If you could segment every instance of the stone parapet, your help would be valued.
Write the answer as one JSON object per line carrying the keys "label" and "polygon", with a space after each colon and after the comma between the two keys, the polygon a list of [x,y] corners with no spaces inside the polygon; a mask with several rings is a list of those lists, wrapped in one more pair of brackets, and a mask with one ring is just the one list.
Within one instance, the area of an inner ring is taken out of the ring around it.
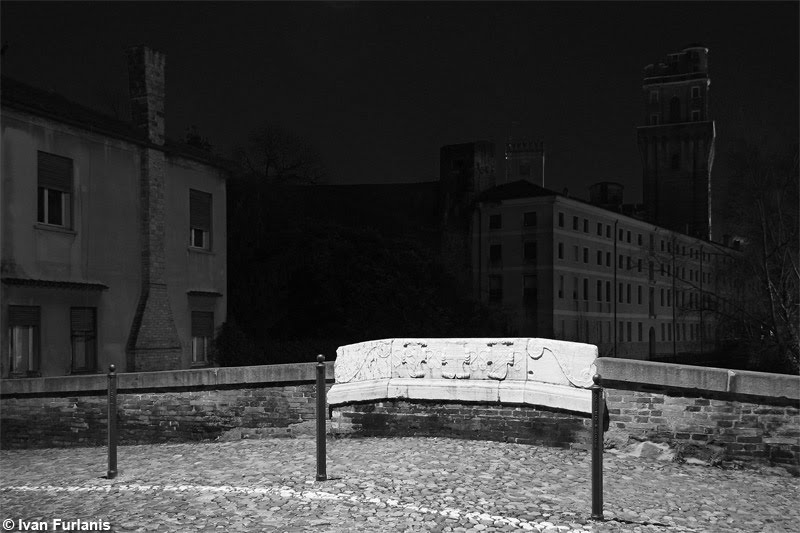
{"label": "stone parapet", "polygon": [[596,368],[597,348],[591,345],[546,339],[528,338],[491,339],[486,338],[464,338],[460,339],[388,339],[365,342],[339,347],[335,364],[335,383],[328,395],[328,403],[333,406],[349,403],[397,399],[435,401],[523,404],[543,406],[582,413],[591,413],[590,387]]}

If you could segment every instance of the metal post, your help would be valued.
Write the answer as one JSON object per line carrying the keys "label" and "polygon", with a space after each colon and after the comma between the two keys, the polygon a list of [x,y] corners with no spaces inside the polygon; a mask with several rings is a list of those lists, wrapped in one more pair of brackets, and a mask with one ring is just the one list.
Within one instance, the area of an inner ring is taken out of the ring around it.
{"label": "metal post", "polygon": [[108,439],[108,464],[107,479],[114,479],[117,475],[117,380],[114,364],[109,365],[108,382],[108,429],[107,433]]}
{"label": "metal post", "polygon": [[603,390],[600,384],[601,376],[596,373],[593,377],[594,384],[591,386],[592,402],[592,510],[591,518],[595,520],[603,520],[603,431]]}
{"label": "metal post", "polygon": [[316,375],[316,395],[317,403],[316,416],[317,426],[316,430],[317,436],[317,468],[316,481],[324,481],[327,479],[326,470],[326,401],[325,378],[325,357],[321,354],[317,356]]}

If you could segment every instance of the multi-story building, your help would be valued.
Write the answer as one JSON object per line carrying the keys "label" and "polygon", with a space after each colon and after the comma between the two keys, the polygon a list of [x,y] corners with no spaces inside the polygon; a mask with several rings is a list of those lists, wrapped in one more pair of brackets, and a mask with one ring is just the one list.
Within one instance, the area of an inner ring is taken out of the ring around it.
{"label": "multi-story building", "polygon": [[714,272],[721,258],[729,256],[727,249],[710,241],[710,174],[713,158],[715,131],[709,112],[708,49],[694,45],[668,57],[668,63],[645,67],[644,88],[646,125],[637,130],[643,164],[644,208],[622,203],[622,185],[603,181],[592,186],[589,203],[541,187],[545,151],[540,143],[519,143],[506,145],[508,183],[480,190],[473,207],[470,240],[473,287],[478,298],[503,307],[519,335],[557,338],[598,344],[601,354],[623,357],[656,358],[713,351],[719,334],[712,310],[719,288]]}
{"label": "multi-story building", "polygon": [[679,52],[668,55],[666,64],[648,65],[644,71],[643,92],[645,125],[638,128],[638,143],[643,165],[644,204],[648,220],[657,225],[703,239],[711,239],[711,173],[714,156],[715,126],[710,113],[710,79],[708,73],[708,49],[701,46],[690,46]]}
{"label": "multi-story building", "polygon": [[103,371],[113,362],[119,371],[142,371],[185,368],[207,364],[209,343],[226,314],[226,168],[210,154],[164,138],[164,55],[144,47],[128,50],[132,123],[110,118],[51,93],[2,78],[2,297],[1,314],[3,338],[0,362],[2,377],[50,376]]}
{"label": "multi-story building", "polygon": [[521,180],[489,189],[481,197],[474,212],[472,238],[473,278],[477,297],[504,308],[519,335],[562,339],[597,344],[602,355],[635,358],[660,358],[687,353],[700,353],[714,350],[716,341],[715,320],[709,311],[709,295],[715,292],[715,265],[719,257],[719,246],[560,194]]}

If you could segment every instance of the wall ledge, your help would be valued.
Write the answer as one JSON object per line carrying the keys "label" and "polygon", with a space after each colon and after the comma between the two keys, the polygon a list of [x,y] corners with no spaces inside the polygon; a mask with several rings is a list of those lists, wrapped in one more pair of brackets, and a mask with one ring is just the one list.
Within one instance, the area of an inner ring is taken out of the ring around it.
{"label": "wall ledge", "polygon": [[[316,380],[316,363],[296,363],[288,364],[235,367],[219,367],[170,371],[117,373],[117,390],[121,392],[149,389],[173,389],[226,386],[245,386],[251,384],[301,382],[312,382]],[[0,379],[0,397],[32,395],[78,393],[106,393],[108,386],[107,374],[11,379]],[[334,376],[334,362],[326,362],[326,381],[331,382]]]}
{"label": "wall ledge", "polygon": [[597,358],[596,363],[597,371],[601,376],[603,383],[616,382],[667,388],[781,399],[800,401],[800,376],[706,367],[614,358]]}

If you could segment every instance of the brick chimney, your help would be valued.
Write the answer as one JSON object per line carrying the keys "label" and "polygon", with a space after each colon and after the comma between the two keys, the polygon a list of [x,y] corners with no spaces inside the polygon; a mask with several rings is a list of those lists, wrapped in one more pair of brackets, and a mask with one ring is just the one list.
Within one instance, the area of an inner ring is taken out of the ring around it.
{"label": "brick chimney", "polygon": [[162,53],[143,46],[137,46],[127,50],[127,55],[129,74],[129,89],[131,101],[131,112],[134,125],[146,132],[149,141],[157,145],[164,145],[165,61],[165,57]]}
{"label": "brick chimney", "polygon": [[140,296],[128,343],[128,371],[148,371],[176,369],[180,367],[181,346],[171,309],[165,275],[165,207],[164,203],[166,172],[165,154],[161,148],[164,142],[165,56],[161,53],[143,46],[127,49],[132,117],[134,124],[145,132],[150,143],[156,146],[141,146],[140,151],[140,211],[141,275],[142,283]]}

